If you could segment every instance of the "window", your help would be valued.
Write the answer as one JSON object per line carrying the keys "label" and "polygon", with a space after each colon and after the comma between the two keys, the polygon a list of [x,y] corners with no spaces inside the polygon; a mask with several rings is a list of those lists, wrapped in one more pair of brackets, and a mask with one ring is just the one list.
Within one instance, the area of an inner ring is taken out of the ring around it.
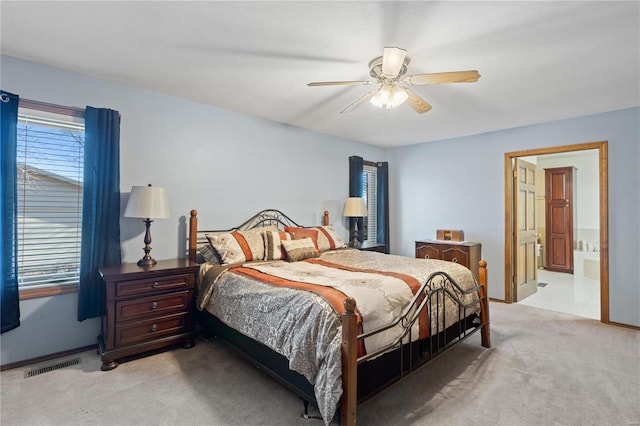
{"label": "window", "polygon": [[377,242],[377,165],[374,163],[365,162],[363,168],[363,185],[364,189],[363,193],[367,207],[368,215],[364,220],[364,239],[368,241]]}
{"label": "window", "polygon": [[77,285],[79,276],[82,218],[83,172],[84,154],[84,120],[79,112],[63,108],[53,108],[26,101],[26,107],[21,99],[18,119],[17,152],[18,194],[18,279],[20,291],[27,290]]}

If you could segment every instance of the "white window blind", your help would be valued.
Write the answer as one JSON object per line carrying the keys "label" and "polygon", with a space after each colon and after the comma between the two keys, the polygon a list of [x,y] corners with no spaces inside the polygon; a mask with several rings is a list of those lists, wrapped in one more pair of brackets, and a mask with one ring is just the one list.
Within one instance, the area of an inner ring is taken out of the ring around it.
{"label": "white window blind", "polygon": [[18,279],[20,288],[29,288],[50,285],[76,284],[79,278],[82,211],[84,144],[84,120],[57,114],[21,109],[18,118],[17,153],[18,195]]}
{"label": "white window blind", "polygon": [[365,239],[369,241],[376,242],[377,240],[377,167],[365,164],[363,168],[364,174],[364,190],[367,207],[368,215],[365,221],[365,231],[366,229]]}

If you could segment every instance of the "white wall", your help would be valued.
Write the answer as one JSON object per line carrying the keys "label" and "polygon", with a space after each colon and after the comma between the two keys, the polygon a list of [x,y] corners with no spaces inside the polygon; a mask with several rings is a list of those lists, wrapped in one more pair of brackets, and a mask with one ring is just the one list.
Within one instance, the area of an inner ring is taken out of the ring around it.
{"label": "white wall", "polygon": [[609,200],[610,320],[640,327],[640,107],[612,112],[465,137],[404,147],[390,151],[389,158],[392,187],[390,191],[392,251],[404,255],[414,255],[414,240],[434,237],[436,229],[464,229],[466,240],[482,242],[482,258],[489,263],[489,296],[504,300],[504,154],[507,152],[608,140],[609,144]]}
{"label": "white wall", "polygon": [[[372,161],[386,161],[384,149],[189,101],[137,89],[9,57],[1,56],[0,87],[27,99],[83,108],[87,105],[115,109],[121,113],[121,172],[122,212],[132,185],[151,184],[167,188],[170,199],[171,218],[154,221],[152,225],[152,254],[157,260],[185,255],[186,225],[190,209],[197,209],[203,225],[215,228],[227,228],[239,224],[263,208],[278,208],[302,225],[320,224],[324,210],[328,210],[336,228],[346,238],[345,223],[341,216],[344,199],[348,194],[348,156],[358,155]],[[93,344],[99,332],[100,320],[76,321],[77,294],[21,301],[21,326],[0,336],[0,365]],[[123,261],[135,261],[142,257],[144,225],[140,220],[120,217]]]}

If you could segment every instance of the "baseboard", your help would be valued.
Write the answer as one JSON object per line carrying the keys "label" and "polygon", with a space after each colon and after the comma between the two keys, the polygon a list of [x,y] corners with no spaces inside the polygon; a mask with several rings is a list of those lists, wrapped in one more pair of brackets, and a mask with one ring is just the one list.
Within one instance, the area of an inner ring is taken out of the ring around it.
{"label": "baseboard", "polygon": [[640,327],[632,325],[621,323],[609,321],[607,324],[625,328],[627,328],[635,330],[640,331]]}
{"label": "baseboard", "polygon": [[42,356],[37,357],[8,364],[0,365],[0,371],[4,371],[12,369],[53,359],[71,355],[93,349],[97,349],[97,343],[92,345],[86,346],[69,350],[64,351]]}

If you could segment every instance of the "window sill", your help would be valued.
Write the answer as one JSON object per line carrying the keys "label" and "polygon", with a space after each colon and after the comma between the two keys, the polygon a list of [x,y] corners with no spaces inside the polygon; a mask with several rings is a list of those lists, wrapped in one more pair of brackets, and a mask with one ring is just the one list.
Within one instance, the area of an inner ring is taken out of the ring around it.
{"label": "window sill", "polygon": [[60,294],[73,293],[77,292],[78,288],[78,284],[71,284],[69,285],[47,286],[45,287],[29,289],[23,289],[19,290],[19,300],[25,300],[58,295]]}

